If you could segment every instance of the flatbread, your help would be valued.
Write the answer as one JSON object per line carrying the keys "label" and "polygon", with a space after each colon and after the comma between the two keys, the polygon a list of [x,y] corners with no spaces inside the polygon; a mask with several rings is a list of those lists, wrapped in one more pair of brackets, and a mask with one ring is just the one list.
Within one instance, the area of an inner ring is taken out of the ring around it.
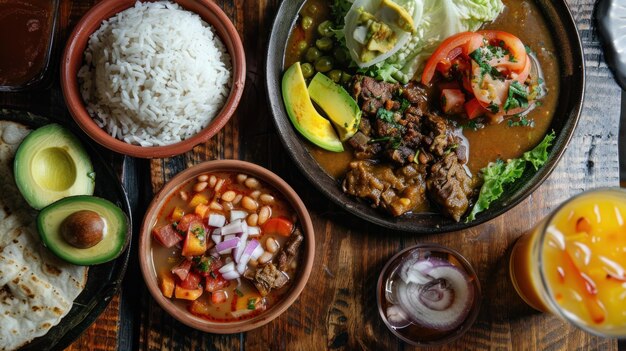
{"label": "flatbread", "polygon": [[0,195],[0,258],[0,350],[15,350],[33,339],[45,334],[71,310],[74,300],[84,288],[87,280],[87,267],[73,265],[60,260],[46,249],[41,243],[35,225],[36,212],[32,210],[21,196],[14,182],[12,167],[15,152],[20,143],[30,130],[21,124],[7,121],[0,121]]}

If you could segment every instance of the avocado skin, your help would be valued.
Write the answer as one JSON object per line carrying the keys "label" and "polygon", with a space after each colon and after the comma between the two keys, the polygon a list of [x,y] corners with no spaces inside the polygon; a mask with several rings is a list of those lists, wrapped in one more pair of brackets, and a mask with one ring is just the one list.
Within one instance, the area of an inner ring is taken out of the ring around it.
{"label": "avocado skin", "polygon": [[[14,163],[14,176],[16,184],[22,195],[29,205],[35,209],[39,210],[64,197],[76,195],[92,195],[95,187],[95,173],[89,156],[76,136],[59,124],[50,124],[39,128],[29,134],[21,143],[16,153]],[[42,154],[47,152],[51,155],[55,155],[62,158],[64,162],[46,162]],[[50,189],[45,185],[56,182],[60,182],[62,189]],[[70,165],[71,170],[52,169],[60,165]],[[41,168],[42,164],[46,164],[44,173]]]}
{"label": "avocado skin", "polygon": [[[92,265],[104,263],[115,259],[122,253],[129,243],[131,232],[128,217],[119,207],[107,200],[99,197],[84,195],[65,197],[41,210],[37,217],[37,229],[44,245],[57,256],[70,263],[80,265]],[[60,231],[61,224],[66,217],[79,210],[90,210],[99,214],[106,223],[106,232],[101,242],[89,248],[83,249],[77,248],[64,241]]]}

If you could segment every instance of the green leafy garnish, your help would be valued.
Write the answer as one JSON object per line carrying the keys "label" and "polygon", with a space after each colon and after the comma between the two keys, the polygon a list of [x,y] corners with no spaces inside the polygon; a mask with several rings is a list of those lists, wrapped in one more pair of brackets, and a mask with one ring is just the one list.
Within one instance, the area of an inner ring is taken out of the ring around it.
{"label": "green leafy garnish", "polygon": [[256,298],[249,298],[247,308],[250,310],[255,310],[256,308]]}
{"label": "green leafy garnish", "polygon": [[516,115],[517,120],[513,119],[515,118],[509,119],[506,124],[510,127],[519,127],[517,126],[534,128],[535,124],[534,120],[530,119],[529,120],[526,116],[522,116]]}
{"label": "green leafy garnish", "polygon": [[395,123],[394,114],[392,111],[383,108],[379,108],[377,111],[376,117],[387,123]]}
{"label": "green leafy garnish", "polygon": [[195,227],[191,232],[200,240],[204,240],[206,235],[205,231],[203,227]]}
{"label": "green leafy garnish", "polygon": [[509,184],[520,178],[524,172],[527,162],[531,163],[536,171],[548,160],[548,153],[547,149],[551,146],[556,133],[552,131],[545,136],[541,143],[531,150],[524,153],[521,158],[513,159],[506,162],[499,160],[491,163],[486,167],[481,170],[484,182],[480,190],[478,198],[466,220],[466,223],[475,220],[477,214],[489,208],[490,204],[498,199],[504,192],[506,184]]}
{"label": "green leafy garnish", "polygon": [[93,181],[91,182],[95,182],[96,180],[96,173],[94,172],[89,172],[88,174],[87,172],[87,177]]}
{"label": "green leafy garnish", "polygon": [[515,81],[510,85],[507,99],[503,107],[506,112],[512,109],[519,108],[524,108],[528,107],[528,93],[525,86],[518,82],[519,81]]}
{"label": "green leafy garnish", "polygon": [[238,289],[237,288],[234,290],[235,292],[238,296],[239,297],[243,297],[244,294]]}

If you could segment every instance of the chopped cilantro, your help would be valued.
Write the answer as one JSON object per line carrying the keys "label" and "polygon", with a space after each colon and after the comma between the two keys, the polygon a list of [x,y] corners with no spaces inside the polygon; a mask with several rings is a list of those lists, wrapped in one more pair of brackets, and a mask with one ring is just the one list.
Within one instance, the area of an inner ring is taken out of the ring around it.
{"label": "chopped cilantro", "polygon": [[250,310],[254,310],[256,307],[256,298],[249,298],[247,308]]}
{"label": "chopped cilantro", "polygon": [[493,113],[497,113],[501,110],[500,109],[497,105],[492,102],[490,102],[490,104],[486,107]]}
{"label": "chopped cilantro", "polygon": [[235,292],[239,297],[243,297],[244,294],[237,288],[234,290]]}
{"label": "chopped cilantro", "polygon": [[395,150],[395,149],[399,148],[402,142],[402,139],[399,137],[392,137],[390,140],[390,142],[391,148]]}
{"label": "chopped cilantro", "polygon": [[485,125],[475,120],[471,120],[466,124],[468,125],[463,126],[463,128],[467,128],[476,131],[483,128],[484,126]]}
{"label": "chopped cilantro", "polygon": [[200,240],[204,240],[206,234],[204,228],[200,226],[198,226],[191,230],[192,233]]}
{"label": "chopped cilantro", "polygon": [[504,110],[507,111],[517,108],[524,108],[528,107],[528,93],[525,86],[518,82],[519,81],[515,81],[510,85],[507,99],[504,105]]}
{"label": "chopped cilantro", "polygon": [[400,100],[401,104],[399,111],[400,113],[404,113],[409,106],[410,106],[410,102],[406,99],[405,98],[401,98]]}
{"label": "chopped cilantro", "polygon": [[509,127],[518,127],[518,126],[534,128],[535,124],[534,120],[530,119],[529,119],[525,116],[521,116],[517,115],[507,121],[507,123]]}
{"label": "chopped cilantro", "polygon": [[392,111],[383,108],[379,108],[377,111],[376,117],[388,123],[395,123],[394,114]]}

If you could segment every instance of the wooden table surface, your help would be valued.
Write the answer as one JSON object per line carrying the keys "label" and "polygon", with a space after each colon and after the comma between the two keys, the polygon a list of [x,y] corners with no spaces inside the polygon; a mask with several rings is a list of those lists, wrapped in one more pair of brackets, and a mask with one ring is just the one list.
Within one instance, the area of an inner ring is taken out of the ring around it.
{"label": "wooden table surface", "polygon": [[[167,159],[141,160],[115,155],[111,156],[127,189],[134,214],[135,226],[131,259],[122,290],[95,322],[67,350],[349,350],[411,350],[388,331],[378,315],[375,298],[375,287],[379,272],[386,261],[399,250],[417,243],[432,242],[453,248],[464,254],[477,271],[483,291],[482,307],[476,323],[462,338],[450,345],[449,349],[514,349],[527,350],[618,349],[618,341],[593,336],[576,329],[553,316],[536,312],[521,301],[508,280],[508,250],[515,239],[566,198],[585,189],[603,186],[618,186],[618,137],[620,92],[605,64],[592,19],[593,0],[568,0],[583,40],[587,73],[587,91],[580,123],[565,155],[549,179],[531,196],[509,212],[487,223],[465,231],[423,236],[391,231],[368,223],[345,212],[322,196],[304,178],[290,161],[276,133],[265,99],[263,67],[270,28],[279,0],[217,0],[219,4],[233,21],[244,42],[248,67],[245,93],[237,113],[218,135],[184,155]],[[295,304],[276,320],[254,331],[232,335],[213,335],[196,331],[179,323],[164,312],[149,295],[139,272],[136,256],[137,232],[145,208],[156,191],[176,173],[206,159],[244,159],[269,168],[285,179],[300,195],[310,211],[315,228],[316,242],[315,264],[307,287]],[[64,117],[72,124],[63,102],[57,78],[51,88],[30,93],[0,95],[0,107],[17,107]],[[96,0],[61,0],[61,34],[57,46],[62,47],[72,27]]]}

